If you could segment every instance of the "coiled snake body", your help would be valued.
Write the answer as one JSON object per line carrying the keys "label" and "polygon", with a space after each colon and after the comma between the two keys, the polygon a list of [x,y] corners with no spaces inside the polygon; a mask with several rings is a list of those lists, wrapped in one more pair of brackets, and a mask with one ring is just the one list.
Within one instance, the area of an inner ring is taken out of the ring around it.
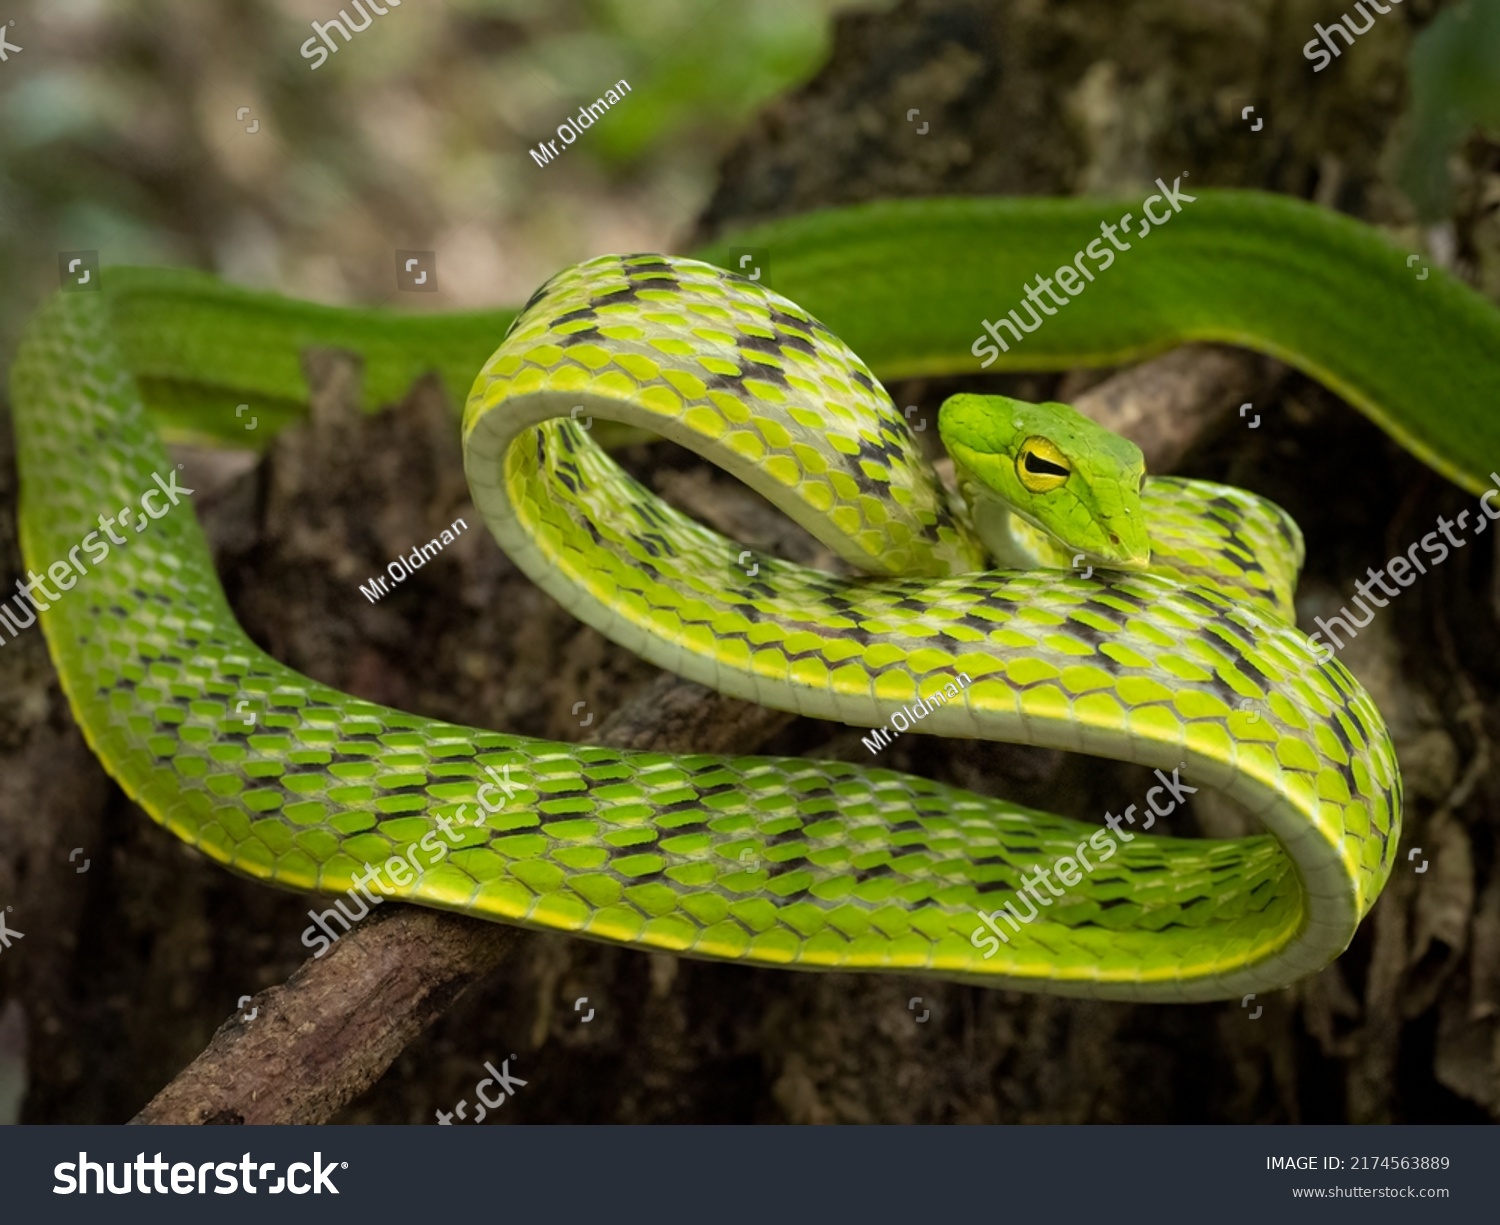
{"label": "coiled snake body", "polygon": [[[1289,621],[1301,536],[1282,512],[1242,490],[1154,479],[1139,497],[1152,540],[1150,571],[1086,548],[1096,572],[989,569],[986,545],[928,468],[904,419],[859,357],[791,299],[695,260],[605,256],[565,271],[537,292],[474,383],[462,432],[475,504],[501,546],[566,609],[656,664],[739,697],[868,729],[939,690],[922,731],[1050,746],[1158,767],[1238,800],[1268,832],[1233,841],[1137,836],[995,951],[973,939],[978,919],[1101,828],[879,768],[773,757],[668,756],[543,741],[441,723],[358,700],[296,674],[258,650],[233,620],[192,514],[169,513],[108,556],[42,615],[53,657],[88,743],[129,794],[172,832],[233,869],[286,887],[332,894],[449,822],[461,843],[392,896],[490,918],[691,955],[794,968],[913,971],[1026,990],[1145,1000],[1211,1000],[1287,984],[1337,956],[1380,891],[1397,850],[1401,786],[1390,739],[1370,699],[1338,662],[1324,663]],[[244,295],[191,277],[111,271],[112,291],[58,296],[35,319],[13,367],[27,565],[43,570],[171,467],[146,410],[182,427],[187,403],[215,386],[295,408],[298,392],[288,361],[311,340],[361,347],[378,396],[431,361],[456,381],[488,319],[411,324]],[[762,555],[748,574],[737,545],[680,514],[624,475],[583,426],[592,418],[644,426],[705,455],[762,493],[868,576],[846,580]],[[1032,446],[1040,471],[1077,490],[1094,459]],[[833,215],[819,253],[888,221],[879,213]],[[502,809],[471,820],[487,770],[506,771],[513,795]],[[1077,232],[1023,206],[1008,219],[1043,218],[1031,254],[1075,242]],[[961,401],[944,409],[944,436],[972,439],[985,405]],[[793,224],[779,232],[778,274],[812,276]],[[1111,361],[1175,338],[1161,325],[1140,345],[1103,334],[1094,357]],[[1175,222],[1187,239],[1241,205],[1227,197]],[[958,289],[946,349],[975,328]],[[1015,202],[973,202],[986,226]],[[235,705],[250,696],[263,713],[248,731]],[[954,447],[969,478],[986,456]]]}

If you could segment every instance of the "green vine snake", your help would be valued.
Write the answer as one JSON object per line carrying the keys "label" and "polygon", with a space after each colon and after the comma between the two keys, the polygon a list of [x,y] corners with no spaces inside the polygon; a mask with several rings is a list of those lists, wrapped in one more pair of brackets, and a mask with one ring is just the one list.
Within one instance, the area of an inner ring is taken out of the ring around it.
{"label": "green vine snake", "polygon": [[[288,888],[334,895],[446,824],[454,845],[386,895],[483,917],[646,948],[775,967],[916,972],[1014,989],[1151,1001],[1201,1001],[1282,987],[1340,954],[1387,880],[1399,842],[1400,779],[1390,738],[1371,700],[1337,660],[1322,665],[1290,621],[1302,537],[1283,512],[1243,490],[1141,475],[1138,452],[1064,408],[969,396],[945,404],[941,420],[966,500],[944,491],[876,377],[971,371],[977,326],[1034,271],[1068,263],[1106,216],[1099,201],[959,199],[884,203],[792,218],[734,239],[773,253],[776,291],[695,260],[603,256],[554,276],[522,311],[424,317],[325,307],[239,290],[194,273],[110,268],[101,291],[57,295],[32,320],[12,368],[26,566],[43,572],[173,471],[160,436],[236,437],[232,406],[247,401],[272,429],[301,412],[307,394],[297,362],[309,343],[352,348],[364,358],[367,407],[394,400],[417,374],[436,368],[456,401],[472,386],[462,431],[473,500],[497,541],[564,608],[659,666],[756,702],[870,729],[941,688],[919,731],[1044,745],[1151,766],[1237,799],[1267,831],[1235,841],[1137,835],[997,948],[980,949],[977,916],[1016,896],[1028,874],[1076,854],[1101,828],[873,766],[766,757],[668,756],[530,739],[439,722],[364,702],[295,673],[261,652],[234,621],[193,513],[178,507],[91,563],[39,613],[55,665],[87,743],[129,796],[174,834],[232,870]],[[996,367],[1050,369],[1135,360],[1187,340],[1227,340],[1275,355],[1324,382],[1438,471],[1476,492],[1500,448],[1500,313],[1441,271],[1419,282],[1399,251],[1359,224],[1283,197],[1208,191]],[[761,492],[865,574],[848,580],[766,556],[741,568],[741,547],[680,514],[626,477],[584,427],[589,418],[642,426],[694,449]],[[510,802],[471,817],[488,770],[510,780]],[[1090,578],[1067,570],[1075,552],[1094,559]],[[250,729],[236,708],[252,697],[262,715]],[[702,254],[732,268],[727,244]]]}

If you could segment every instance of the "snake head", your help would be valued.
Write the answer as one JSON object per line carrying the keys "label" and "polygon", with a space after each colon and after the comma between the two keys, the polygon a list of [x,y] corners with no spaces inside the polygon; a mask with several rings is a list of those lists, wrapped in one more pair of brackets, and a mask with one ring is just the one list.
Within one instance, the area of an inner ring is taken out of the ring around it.
{"label": "snake head", "polygon": [[1141,499],[1146,473],[1142,452],[1134,443],[1099,426],[1070,406],[1058,403],[1033,404],[1000,396],[961,394],[951,397],[940,407],[939,430],[957,469],[980,536],[997,558],[1015,560],[1018,548],[1035,563],[1065,567],[1080,552],[1103,567],[1142,569],[1150,563],[1150,541]]}

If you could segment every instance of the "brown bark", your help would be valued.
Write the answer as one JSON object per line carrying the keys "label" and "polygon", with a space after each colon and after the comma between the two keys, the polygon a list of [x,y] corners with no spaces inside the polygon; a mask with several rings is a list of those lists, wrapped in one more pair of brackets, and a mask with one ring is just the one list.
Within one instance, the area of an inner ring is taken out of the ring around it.
{"label": "brown bark", "polygon": [[461,917],[403,907],[386,919],[369,922],[340,939],[322,960],[310,960],[284,984],[257,995],[221,1027],[208,1047],[131,1121],[140,1124],[304,1124],[325,1122],[350,1100],[374,1084],[411,1040],[477,981],[499,968],[516,940],[515,930]]}
{"label": "brown bark", "polygon": [[[377,1081],[404,1047],[478,981],[500,968],[515,943],[512,930],[460,917],[400,909],[387,920],[364,924],[319,959],[310,959],[283,985],[256,996],[218,1030],[209,1046],[131,1121],[154,1124],[323,1122]],[[1079,398],[1079,407],[1150,448],[1152,459],[1188,450],[1215,413],[1253,384],[1259,363],[1245,355],[1214,349],[1184,349],[1110,378]],[[704,687],[663,675],[601,726],[593,744],[671,752],[749,753],[792,722],[792,716],[719,695]],[[312,399],[311,427],[277,445],[272,488],[319,487],[319,470],[303,470],[299,460],[358,448],[358,366],[341,354],[318,353],[308,359]]]}
{"label": "brown bark", "polygon": [[[284,984],[257,995],[219,1029],[210,1045],[131,1121],[140,1124],[325,1123],[353,1098],[373,1085],[411,1040],[478,982],[501,969],[520,937],[516,929],[458,916],[402,906],[385,919],[369,922],[339,940],[321,959],[310,959]],[[791,718],[671,677],[661,676],[626,707],[612,715],[589,743],[672,752],[730,751],[733,746],[755,745]]]}

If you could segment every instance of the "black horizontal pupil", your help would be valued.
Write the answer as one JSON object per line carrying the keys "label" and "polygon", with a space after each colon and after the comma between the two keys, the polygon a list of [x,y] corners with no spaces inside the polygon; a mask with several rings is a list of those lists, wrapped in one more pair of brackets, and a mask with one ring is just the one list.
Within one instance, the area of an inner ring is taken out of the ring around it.
{"label": "black horizontal pupil", "polygon": [[1035,453],[1029,451],[1024,454],[1024,463],[1028,473],[1061,476],[1065,477],[1069,475],[1070,470],[1042,458]]}

